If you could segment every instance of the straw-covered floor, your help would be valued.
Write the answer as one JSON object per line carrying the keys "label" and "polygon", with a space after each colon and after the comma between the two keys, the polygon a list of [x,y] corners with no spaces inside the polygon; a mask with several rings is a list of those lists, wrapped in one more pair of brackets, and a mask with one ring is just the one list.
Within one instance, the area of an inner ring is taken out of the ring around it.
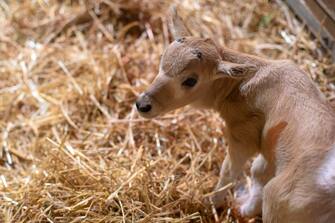
{"label": "straw-covered floor", "polygon": [[[0,198],[0,222],[180,222],[213,222],[219,219],[224,222],[255,222],[239,217],[231,193],[227,200],[227,206],[215,212],[205,204],[205,198],[209,196],[218,178],[220,165],[224,157],[226,145],[222,137],[223,121],[213,111],[198,111],[187,107],[153,120],[145,120],[139,117],[133,105],[135,98],[146,88],[157,72],[160,55],[170,39],[165,15],[172,1],[147,0],[55,1],[36,0],[32,1],[0,1]],[[307,30],[281,1],[250,0],[246,1],[181,0],[180,11],[194,35],[212,37],[231,48],[271,58],[288,58],[295,61],[308,72],[329,99],[334,98],[335,69],[330,57],[320,46],[319,41],[311,36]]]}

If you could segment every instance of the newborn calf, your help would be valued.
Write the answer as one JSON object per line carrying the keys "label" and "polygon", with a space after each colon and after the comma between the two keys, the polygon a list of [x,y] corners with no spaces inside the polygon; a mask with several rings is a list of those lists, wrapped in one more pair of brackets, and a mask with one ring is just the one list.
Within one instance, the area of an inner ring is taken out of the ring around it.
{"label": "newborn calf", "polygon": [[[335,222],[335,112],[329,103],[305,73],[292,62],[283,60],[275,61],[244,54],[219,46],[210,39],[192,37],[187,30],[180,17],[173,10],[171,26],[175,40],[168,47],[162,57],[158,74],[149,89],[138,98],[136,105],[139,112],[143,117],[152,118],[177,108],[190,104],[216,110],[220,113],[226,124],[225,136],[229,146],[226,157],[222,166],[216,190],[229,183],[241,174],[246,161],[257,154],[251,168],[252,180],[252,187],[247,199],[241,206],[240,211],[243,216],[251,216],[262,213],[264,222],[269,223],[324,223]],[[224,203],[225,191],[214,195],[212,199],[217,208]]]}

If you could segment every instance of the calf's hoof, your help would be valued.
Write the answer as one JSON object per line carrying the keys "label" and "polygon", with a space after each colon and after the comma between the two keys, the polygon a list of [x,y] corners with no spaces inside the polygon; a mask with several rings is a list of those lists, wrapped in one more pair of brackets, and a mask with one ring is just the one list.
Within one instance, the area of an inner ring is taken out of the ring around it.
{"label": "calf's hoof", "polygon": [[222,207],[226,204],[226,197],[227,193],[223,192],[219,192],[217,193],[216,193],[210,197],[209,197],[208,201],[209,205],[213,205],[216,209]]}

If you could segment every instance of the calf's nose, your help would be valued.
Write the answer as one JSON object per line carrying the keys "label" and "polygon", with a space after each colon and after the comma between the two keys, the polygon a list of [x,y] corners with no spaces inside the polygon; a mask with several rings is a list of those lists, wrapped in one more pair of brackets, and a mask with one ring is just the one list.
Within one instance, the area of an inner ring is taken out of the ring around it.
{"label": "calf's nose", "polygon": [[145,113],[150,111],[152,107],[150,103],[142,102],[138,100],[137,100],[135,104],[136,104],[136,107],[138,111]]}

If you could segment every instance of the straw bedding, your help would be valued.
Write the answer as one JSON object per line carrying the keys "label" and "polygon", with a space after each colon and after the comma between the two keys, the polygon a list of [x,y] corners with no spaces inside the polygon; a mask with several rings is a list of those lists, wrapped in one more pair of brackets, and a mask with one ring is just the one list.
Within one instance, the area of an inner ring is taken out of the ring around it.
{"label": "straw bedding", "polygon": [[[255,222],[257,219],[243,219],[238,216],[231,192],[225,208],[215,211],[205,204],[205,199],[212,190],[217,180],[226,145],[222,130],[224,124],[216,112],[191,109],[187,107],[153,120],[144,120],[137,115],[133,103],[138,94],[146,88],[157,72],[160,55],[170,40],[165,14],[172,1],[155,0],[47,1],[0,1],[0,143],[0,222],[216,222]],[[319,41],[313,38],[282,2],[258,0],[238,1],[187,0],[180,3],[180,11],[194,35],[212,37],[228,47],[270,58],[292,59],[308,72],[329,99],[334,99],[334,66],[328,53],[320,47]],[[247,184],[250,180],[246,175],[243,179]]]}

